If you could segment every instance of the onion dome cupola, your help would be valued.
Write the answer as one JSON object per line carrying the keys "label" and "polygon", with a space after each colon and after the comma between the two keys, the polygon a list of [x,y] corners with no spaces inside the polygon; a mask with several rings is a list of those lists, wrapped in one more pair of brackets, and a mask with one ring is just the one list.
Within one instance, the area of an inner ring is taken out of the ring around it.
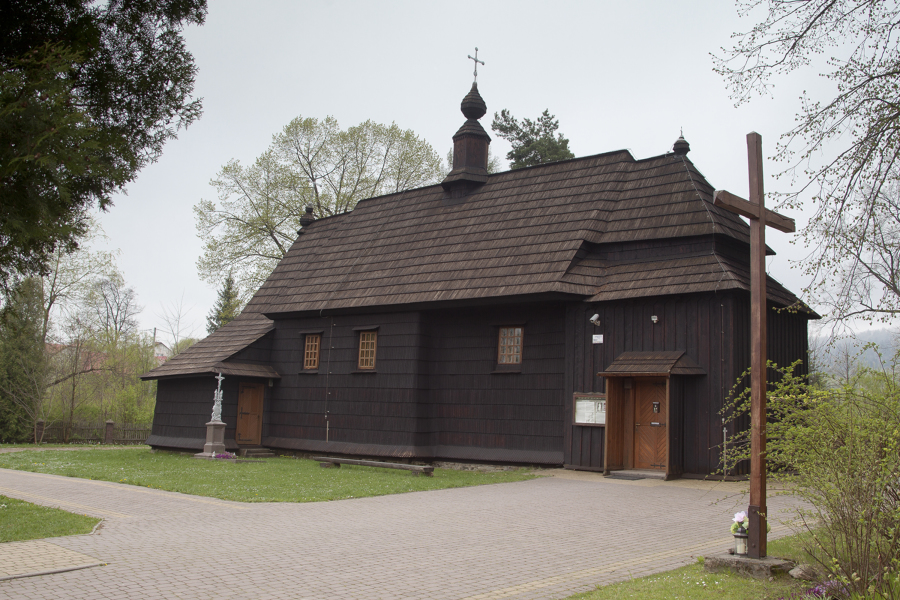
{"label": "onion dome cupola", "polygon": [[471,90],[463,99],[461,105],[461,111],[467,119],[453,137],[453,167],[451,171],[441,184],[447,192],[463,188],[467,190],[485,183],[488,178],[487,168],[488,154],[488,149],[491,139],[477,120],[486,114],[487,108],[485,103],[478,91],[477,83],[473,83]]}
{"label": "onion dome cupola", "polygon": [[685,140],[682,133],[679,137],[674,144],[672,149],[673,153],[677,156],[684,156],[690,151],[690,147],[689,143]]}
{"label": "onion dome cupola", "polygon": [[451,171],[441,184],[446,191],[464,194],[487,181],[488,148],[491,139],[478,120],[486,114],[487,107],[478,90],[477,83],[477,64],[485,64],[477,58],[477,47],[475,57],[468,56],[475,61],[475,80],[471,89],[461,102],[461,111],[467,120],[453,137],[453,166]]}

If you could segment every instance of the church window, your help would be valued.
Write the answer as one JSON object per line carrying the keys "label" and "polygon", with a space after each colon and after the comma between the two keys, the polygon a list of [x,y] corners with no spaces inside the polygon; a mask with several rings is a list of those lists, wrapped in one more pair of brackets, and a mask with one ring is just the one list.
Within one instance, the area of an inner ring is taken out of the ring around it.
{"label": "church window", "polygon": [[499,327],[498,360],[498,365],[517,365],[522,363],[522,352],[524,328],[520,326]]}
{"label": "church window", "polygon": [[363,370],[374,370],[375,364],[377,341],[377,331],[361,331],[359,335],[359,352],[358,369]]}
{"label": "church window", "polygon": [[305,336],[304,355],[304,370],[315,370],[319,368],[319,363],[321,343],[321,334],[308,334]]}

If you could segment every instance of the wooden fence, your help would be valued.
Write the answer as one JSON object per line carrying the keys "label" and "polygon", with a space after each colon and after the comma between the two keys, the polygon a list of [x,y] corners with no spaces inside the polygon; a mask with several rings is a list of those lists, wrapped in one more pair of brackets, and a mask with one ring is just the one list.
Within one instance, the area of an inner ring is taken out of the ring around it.
{"label": "wooden fence", "polygon": [[151,432],[151,424],[117,424],[112,421],[93,423],[76,422],[71,424],[51,423],[48,427],[44,421],[38,420],[35,426],[34,439],[46,443],[86,443],[109,444],[144,444]]}

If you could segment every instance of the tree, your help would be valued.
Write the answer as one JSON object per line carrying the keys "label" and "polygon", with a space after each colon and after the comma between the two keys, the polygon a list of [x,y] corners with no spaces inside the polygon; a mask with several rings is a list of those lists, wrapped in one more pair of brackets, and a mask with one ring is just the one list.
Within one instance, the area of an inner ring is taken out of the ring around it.
{"label": "tree", "polygon": [[[890,364],[875,370],[857,366],[854,381],[826,388],[812,387],[805,376],[794,374],[795,364],[783,370],[770,363],[769,368],[781,376],[768,395],[766,468],[769,474],[788,484],[786,488],[804,500],[798,511],[800,527],[813,534],[804,537],[805,550],[842,589],[833,597],[871,599],[896,598],[900,585],[900,419],[900,383],[896,359]],[[724,420],[738,432],[727,440],[727,472],[750,457],[750,431],[739,426],[746,421],[750,408],[750,392],[739,378],[734,395],[723,411]]]}
{"label": "tree", "polygon": [[206,11],[206,0],[160,0],[152,2],[71,0],[21,0],[2,3],[0,14],[0,129],[4,142],[0,148],[0,284],[6,285],[12,274],[44,274],[50,255],[59,247],[71,252],[87,229],[86,212],[93,203],[103,210],[111,206],[111,195],[134,179],[140,168],[157,159],[165,142],[200,116],[200,101],[190,98],[197,70],[180,34],[184,24],[203,24]]}
{"label": "tree", "polygon": [[242,301],[246,301],[266,279],[296,238],[306,206],[312,205],[316,216],[325,217],[350,211],[362,199],[436,183],[442,178],[440,158],[428,143],[420,139],[410,130],[401,130],[395,123],[388,126],[368,121],[343,131],[332,116],[322,120],[297,117],[273,138],[273,144],[248,168],[233,160],[225,165],[211,183],[218,191],[218,203],[202,200],[194,207],[198,235],[204,242],[204,251],[197,264],[201,279],[217,286],[224,284],[226,275],[230,273]]}
{"label": "tree", "polygon": [[96,337],[104,344],[116,344],[136,334],[138,325],[137,316],[143,309],[137,303],[136,293],[132,287],[125,287],[124,277],[119,273],[115,271],[107,277],[95,282],[89,297],[89,318],[92,322]]}
{"label": "tree", "polygon": [[801,179],[799,188],[783,196],[782,206],[798,208],[805,193],[812,192],[815,212],[802,236],[812,251],[803,268],[815,279],[810,288],[830,295],[831,318],[841,320],[853,317],[892,319],[900,309],[896,272],[884,277],[898,257],[895,222],[890,222],[891,201],[896,204],[900,174],[900,87],[897,82],[900,71],[900,50],[896,26],[900,13],[898,3],[879,0],[811,0],[797,3],[772,0],[747,0],[738,4],[743,15],[767,6],[767,17],[746,33],[735,34],[736,44],[721,57],[714,57],[717,72],[725,78],[737,105],[771,89],[770,78],[810,67],[814,57],[833,52],[821,75],[836,84],[834,97],[818,100],[804,94],[796,126],[782,136],[775,157],[788,165],[782,174]]}
{"label": "tree", "polygon": [[222,287],[219,291],[217,301],[207,318],[207,333],[211,334],[219,328],[232,321],[240,314],[241,305],[232,275],[228,274]]}
{"label": "tree", "polygon": [[511,170],[551,162],[574,158],[574,154],[568,148],[569,140],[561,134],[557,134],[558,120],[545,109],[539,118],[535,121],[525,118],[521,123],[511,115],[506,108],[499,113],[495,113],[491,128],[495,133],[512,144],[512,149],[507,155]]}
{"label": "tree", "polygon": [[[48,262],[46,274],[40,279],[43,313],[41,336],[44,343],[51,339],[51,328],[53,320],[64,322],[72,311],[77,311],[89,294],[97,279],[117,272],[115,264],[116,252],[96,251],[82,247],[71,252],[60,246],[53,250]],[[87,228],[82,241],[91,242],[106,239],[101,226],[91,219],[86,219]]]}
{"label": "tree", "polygon": [[44,400],[49,374],[45,345],[41,337],[43,310],[40,282],[34,278],[26,278],[10,290],[0,314],[0,413],[4,418],[0,427],[0,437],[22,441],[27,435],[25,425],[34,426],[37,420],[48,418],[49,406]]}
{"label": "tree", "polygon": [[310,201],[304,182],[287,166],[279,162],[274,152],[270,149],[258,158],[252,167],[242,167],[238,161],[231,161],[220,170],[218,177],[210,182],[218,190],[219,204],[202,199],[194,208],[198,235],[204,242],[203,254],[196,263],[201,279],[213,284],[223,283],[223,274],[230,274],[236,281],[243,300],[248,299],[262,284],[287,251],[295,238],[306,203]]}
{"label": "tree", "polygon": [[321,122],[316,119],[299,117],[291,121],[274,139],[274,146],[280,157],[305,184],[305,188],[312,194],[311,201],[316,214],[321,217],[348,212],[362,199],[424,186],[438,182],[441,175],[441,159],[428,143],[418,138],[412,130],[402,130],[394,123],[388,126],[368,121],[342,131],[334,117],[327,117]]}
{"label": "tree", "polygon": [[818,258],[825,275],[817,280],[815,289],[822,304],[827,307],[831,319],[842,322],[857,316],[886,320],[900,313],[900,176],[885,182],[880,190],[864,190],[857,193],[864,195],[865,209],[844,210],[831,221],[810,224],[810,229],[818,238],[829,240],[828,244],[819,250]]}
{"label": "tree", "polygon": [[[183,343],[185,339],[192,339],[194,331],[189,325],[187,321],[187,314],[191,309],[184,306],[184,298],[182,293],[182,297],[177,301],[173,301],[167,306],[162,306],[162,315],[156,315],[164,321],[163,333],[168,334],[168,339],[173,356],[174,355],[190,346]],[[155,330],[154,331],[154,341],[156,341]]]}

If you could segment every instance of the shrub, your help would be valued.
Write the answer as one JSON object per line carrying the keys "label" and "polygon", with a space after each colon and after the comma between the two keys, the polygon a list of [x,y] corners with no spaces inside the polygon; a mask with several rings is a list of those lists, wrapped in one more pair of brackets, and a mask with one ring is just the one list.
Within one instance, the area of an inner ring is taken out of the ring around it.
{"label": "shrub", "polygon": [[[778,384],[770,384],[767,396],[767,469],[769,474],[791,482],[793,491],[812,506],[798,511],[802,525],[814,533],[809,551],[840,585],[835,595],[853,598],[900,599],[900,467],[900,387],[892,372],[870,370],[854,384],[825,389],[811,387],[803,377],[794,375],[796,364],[782,370],[770,364],[770,368],[782,375]],[[736,387],[736,392],[725,408],[726,420],[743,424],[750,409],[749,391]],[[727,469],[733,469],[737,462],[749,458],[749,431],[743,430],[730,437]]]}

